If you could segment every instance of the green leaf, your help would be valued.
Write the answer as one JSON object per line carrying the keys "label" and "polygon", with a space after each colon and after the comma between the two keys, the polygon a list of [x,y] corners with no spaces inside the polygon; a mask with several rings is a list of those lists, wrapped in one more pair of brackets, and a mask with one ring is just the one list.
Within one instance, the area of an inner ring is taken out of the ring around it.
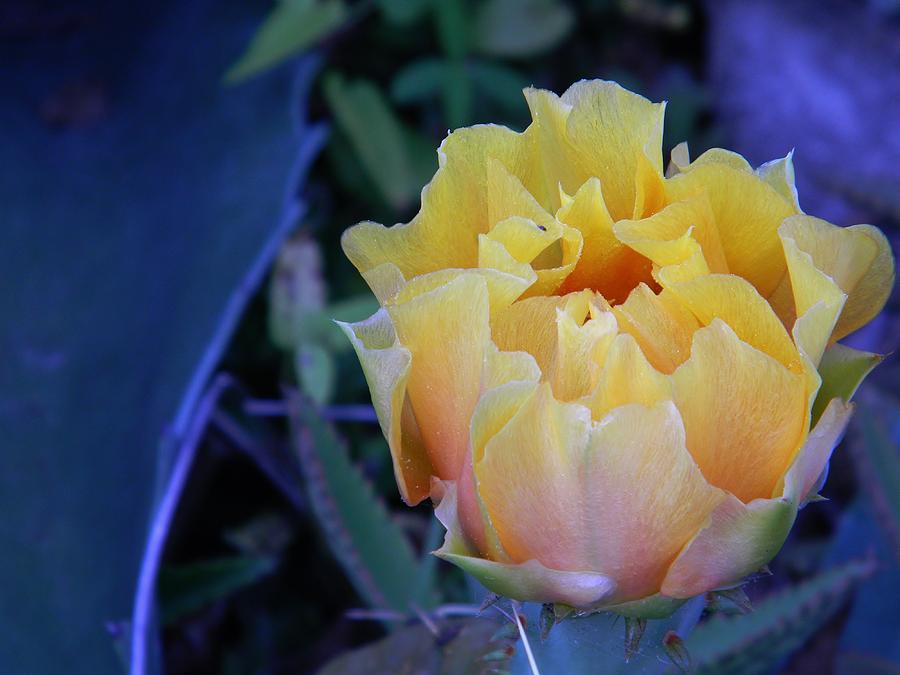
{"label": "green leaf", "polygon": [[343,0],[279,0],[275,7],[265,20],[238,61],[229,68],[224,77],[224,81],[229,84],[236,84],[272,67],[310,47],[340,26],[350,16]]}
{"label": "green leaf", "polygon": [[301,343],[297,348],[295,354],[296,371],[301,390],[314,402],[318,405],[323,405],[330,402],[334,394],[336,381],[336,372],[334,360],[332,353],[322,346],[312,343]]}
{"label": "green leaf", "polygon": [[378,4],[379,8],[387,20],[393,24],[402,25],[406,25],[414,22],[422,18],[432,7],[436,0],[378,0]]}
{"label": "green leaf", "polygon": [[849,402],[862,381],[874,367],[884,359],[880,355],[855,349],[839,343],[835,343],[825,351],[818,369],[822,382],[812,410],[813,424],[817,421],[831,400],[837,397]]}
{"label": "green leaf", "polygon": [[[317,675],[370,675],[374,673],[427,673],[437,675],[460,675],[466,673],[479,673],[501,668],[508,659],[508,640],[494,639],[498,625],[497,621],[486,618],[445,621],[436,624],[438,636],[433,635],[424,625],[418,624],[400,629],[383,639],[341,655],[329,662],[319,671]],[[491,658],[498,650],[502,658],[498,660]]]}
{"label": "green leaf", "polygon": [[448,64],[444,60],[435,58],[428,58],[415,61],[400,69],[391,83],[391,99],[400,104],[409,104],[422,102],[440,95]]}
{"label": "green leaf", "polygon": [[[874,416],[868,405],[859,405],[857,412],[856,423],[862,431],[861,438],[850,444],[861,484],[865,486],[865,493],[872,505],[879,521],[893,546],[895,558],[900,563],[900,451],[879,419]],[[896,411],[892,417],[896,420]]]}
{"label": "green leaf", "polygon": [[351,350],[352,346],[335,323],[336,320],[347,322],[355,322],[369,317],[379,309],[378,301],[370,294],[351,297],[328,306],[318,311],[307,311],[294,322],[293,331],[289,341],[284,341],[295,349],[302,344],[318,345],[335,354]]}
{"label": "green leaf", "polygon": [[858,584],[872,574],[875,565],[870,561],[854,561],[826,571],[807,581],[772,595],[757,603],[753,612],[744,615],[727,617],[720,615],[698,626],[685,643],[698,673],[727,673],[735,675],[748,675],[769,673],[783,659],[808,640],[838,611],[851,596]]}
{"label": "green leaf", "polygon": [[443,91],[444,114],[447,124],[450,128],[459,128],[471,124],[471,118],[473,99],[473,93],[471,83],[464,64],[460,62],[450,62],[445,72]]}
{"label": "green leaf", "polygon": [[474,31],[474,48],[484,54],[502,57],[533,57],[550,50],[566,38],[574,26],[574,13],[567,5],[556,0],[488,0],[480,5],[476,15]]}
{"label": "green leaf", "polygon": [[514,114],[521,114],[524,102],[523,89],[528,86],[529,82],[521,73],[505,65],[488,61],[477,60],[469,63],[469,73],[474,86],[480,94],[493,101],[507,111]]}
{"label": "green leaf", "polygon": [[306,317],[322,313],[326,292],[326,283],[323,276],[320,247],[314,239],[304,236],[294,238],[284,243],[280,251],[271,275],[268,297],[269,314],[268,319],[270,336],[275,345],[285,351],[294,351],[302,338]]}
{"label": "green leaf", "polygon": [[51,129],[40,123],[27,96],[0,96],[1,119],[21,121],[0,146],[2,225],[0,232],[0,310],[7,319],[0,330],[6,356],[0,371],[0,428],[4,429],[0,469],[0,673],[116,673],[120,666],[105,624],[130,618],[158,472],[160,437],[170,424],[191,381],[205,386],[206,365],[198,367],[214,336],[227,340],[228,326],[220,317],[254,260],[293,223],[282,224],[283,193],[299,149],[291,112],[301,104],[290,98],[291,76],[284,71],[241,92],[218,85],[228,54],[241,49],[241,36],[260,20],[252,5],[240,0],[211,3],[159,2],[103,15],[104,30],[86,31],[77,39],[85,48],[73,51],[64,41],[24,42],[6,56],[0,77],[8,88],[27,81],[42,91],[52,91],[60,77],[47,63],[65,63],[76,72],[91,72],[102,63],[115,108],[96,130],[71,132]]}
{"label": "green leaf", "polygon": [[329,74],[325,80],[324,87],[326,99],[341,129],[346,135],[359,161],[385,201],[395,209],[399,210],[407,207],[411,203],[421,186],[416,184],[405,140],[404,129],[380,91],[373,83],[363,80],[348,82],[339,74]]}
{"label": "green leaf", "polygon": [[438,37],[444,54],[452,61],[461,61],[466,55],[469,50],[469,29],[463,0],[439,0],[435,5],[435,18]]}
{"label": "green leaf", "polygon": [[295,395],[288,398],[291,411],[292,434],[304,471],[308,494],[319,524],[331,549],[360,595],[370,606],[408,612],[412,602],[423,608],[433,604],[433,588],[417,589],[414,581],[419,573],[419,564],[405,535],[392,520],[384,505],[375,495],[371,486],[351,462],[344,447],[331,427],[309,406]]}
{"label": "green leaf", "polygon": [[265,557],[237,556],[204,561],[175,567],[163,567],[160,571],[157,588],[160,606],[161,622],[165,625],[169,625],[194,612],[241,589],[253,584],[274,571],[278,562],[273,558]]}

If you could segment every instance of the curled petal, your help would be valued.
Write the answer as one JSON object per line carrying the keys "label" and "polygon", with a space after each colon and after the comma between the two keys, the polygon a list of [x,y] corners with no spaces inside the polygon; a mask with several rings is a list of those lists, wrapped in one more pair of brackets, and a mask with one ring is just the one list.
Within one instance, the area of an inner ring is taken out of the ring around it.
{"label": "curled petal", "polygon": [[670,373],[689,357],[694,333],[701,325],[691,311],[680,302],[672,291],[664,289],[658,295],[642,283],[632,291],[625,303],[615,306],[612,310],[617,319],[620,330],[633,336],[652,365],[661,372]]}
{"label": "curled petal", "polygon": [[350,340],[362,365],[370,390],[374,407],[381,427],[391,451],[395,476],[402,498],[407,504],[415,505],[429,495],[431,477],[434,471],[406,398],[406,391],[411,361],[410,352],[397,344],[394,328],[387,313],[382,309],[365,321],[353,324],[338,322],[339,326]]}
{"label": "curled petal", "polygon": [[782,237],[791,237],[799,250],[808,255],[813,265],[834,281],[848,297],[831,337],[832,342],[838,340],[864,325],[878,314],[888,298],[894,283],[894,263],[889,243],[879,230],[869,225],[858,225],[842,228],[810,216],[800,215],[788,219],[781,228]]}
{"label": "curled petal", "polygon": [[523,351],[533,355],[542,372],[546,374],[551,373],[558,349],[557,310],[561,310],[570,316],[580,325],[589,314],[594,294],[590,291],[582,291],[564,296],[541,296],[527,298],[499,310],[492,315],[491,324],[492,337],[497,347],[504,351],[514,352]]}
{"label": "curled petal", "polygon": [[660,267],[677,264],[689,259],[699,250],[708,267],[707,272],[727,273],[728,269],[714,217],[707,195],[702,193],[685,200],[670,204],[649,218],[621,221],[615,224],[614,231],[619,240],[646,257]]}
{"label": "curled petal", "polygon": [[613,231],[613,220],[604,202],[603,191],[599,178],[592,177],[582,184],[572,198],[559,209],[556,218],[580,232],[584,242],[581,256],[572,272],[565,281],[560,289],[561,294],[588,288],[598,291],[610,302],[623,302],[632,288],[642,282],[652,282],[650,261],[618,240]]}
{"label": "curled petal", "polygon": [[802,213],[795,183],[795,175],[793,163],[793,149],[783,158],[773,160],[762,165],[756,170],[757,175],[772,187],[789,202],[797,213]]}
{"label": "curled petal", "polygon": [[589,393],[597,383],[601,369],[611,344],[616,336],[617,328],[615,319],[611,312],[603,312],[581,324],[569,313],[561,309],[557,309],[557,351],[548,375],[554,394],[559,400],[568,401],[575,400]]}
{"label": "curled petal", "polygon": [[827,406],[818,422],[807,438],[805,443],[785,476],[783,497],[801,506],[809,499],[818,478],[823,472],[835,447],[843,435],[853,410],[853,406],[839,398],[834,398]]}

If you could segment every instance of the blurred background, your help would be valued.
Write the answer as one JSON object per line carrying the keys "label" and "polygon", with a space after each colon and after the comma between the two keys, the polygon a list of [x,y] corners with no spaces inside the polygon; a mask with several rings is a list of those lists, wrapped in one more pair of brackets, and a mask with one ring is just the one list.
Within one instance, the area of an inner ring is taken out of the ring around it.
{"label": "blurred background", "polygon": [[[842,1],[520,0],[165,0],[148,2],[8,0],[0,4],[0,262],[0,673],[264,673],[523,672],[522,649],[501,611],[470,617],[480,595],[461,574],[429,556],[442,537],[427,508],[401,509],[385,443],[374,420],[359,362],[329,319],[359,320],[377,305],[339,249],[339,233],[360,219],[405,223],[418,209],[419,192],[436,168],[435,149],[450,128],[490,121],[522,129],[529,123],[521,87],[533,85],[561,92],[577,79],[602,77],[667,104],[664,152],[686,139],[694,156],[714,144],[740,151],[755,165],[793,151],[802,208],[839,224],[876,223],[900,251],[900,4],[895,0]],[[729,673],[900,673],[900,364],[891,355],[858,392],[859,412],[832,463],[823,501],[806,508],[771,572],[746,587],[748,597],[720,597],[685,643],[696,669]],[[608,630],[562,624],[534,648],[561,672],[663,672],[670,667],[653,627],[627,667],[622,660],[622,623],[598,616]],[[890,356],[900,341],[896,296],[881,316],[848,343]],[[676,620],[689,627],[701,616],[699,606]]]}

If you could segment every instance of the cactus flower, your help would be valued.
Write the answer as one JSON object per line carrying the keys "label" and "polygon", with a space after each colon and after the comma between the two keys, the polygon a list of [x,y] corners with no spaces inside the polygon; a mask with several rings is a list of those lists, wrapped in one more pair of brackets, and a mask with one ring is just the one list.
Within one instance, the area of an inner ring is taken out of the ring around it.
{"label": "cactus flower", "polygon": [[677,146],[664,174],[661,149],[664,107],[605,81],[581,81],[560,96],[536,88],[524,91],[533,121],[522,134],[494,124],[458,129],[439,148],[439,169],[422,194],[421,210],[410,223],[389,227],[365,221],[344,233],[342,248],[379,298],[381,310],[364,322],[342,325],[361,361],[380,423],[389,444],[400,494],[411,505],[431,496],[448,533],[438,555],[465,569],[490,589],[509,597],[649,617],[665,615],[687,597],[734,585],[766,564],[782,546],[799,508],[817,494],[827,462],[851,415],[850,396],[879,358],[836,342],[872,319],[884,305],[893,283],[894,263],[886,238],[871,225],[839,227],[803,213],[798,203],[790,155],[754,169],[740,155],[714,148],[690,162],[685,145]]}

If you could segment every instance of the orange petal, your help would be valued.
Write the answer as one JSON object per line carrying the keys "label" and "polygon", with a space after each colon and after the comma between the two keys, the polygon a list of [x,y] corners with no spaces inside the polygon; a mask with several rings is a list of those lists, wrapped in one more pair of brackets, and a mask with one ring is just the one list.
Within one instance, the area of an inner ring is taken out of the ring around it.
{"label": "orange petal", "polygon": [[459,476],[468,442],[469,421],[480,393],[483,365],[490,350],[489,306],[487,285],[480,275],[472,273],[458,276],[447,284],[408,299],[401,292],[387,308],[396,330],[399,343],[412,354],[407,390],[411,405],[436,475],[440,478],[454,480]]}
{"label": "orange petal", "polygon": [[620,330],[633,336],[652,365],[661,372],[670,373],[689,357],[693,334],[701,326],[694,315],[680,303],[672,292],[665,289],[658,295],[641,283],[628,297],[626,302],[613,308]]}
{"label": "orange petal", "polygon": [[596,290],[612,303],[623,302],[633,288],[642,281],[654,283],[650,274],[651,262],[618,240],[613,232],[613,221],[603,201],[603,192],[600,181],[592,177],[579,187],[573,198],[557,212],[558,220],[581,232],[584,243],[580,259],[559,290],[560,294],[586,289]]}
{"label": "orange petal", "polygon": [[486,392],[479,401],[472,418],[470,441],[470,451],[467,455],[467,463],[457,485],[458,513],[462,531],[478,553],[499,561],[510,561],[500,542],[488,512],[482,501],[474,466],[482,461],[486,444],[498,433],[533,395],[538,385],[534,382],[507,382]]}
{"label": "orange petal", "polygon": [[563,571],[547,568],[536,560],[531,560],[518,564],[488,560],[480,557],[471,549],[462,533],[457,516],[456,492],[451,482],[446,487],[446,493],[436,510],[436,515],[448,530],[443,545],[435,555],[456,565],[471,575],[490,590],[504,597],[525,601],[560,603],[574,607],[593,607],[613,593],[615,581],[600,574],[587,571]]}
{"label": "orange petal", "polygon": [[475,476],[483,503],[504,550],[513,562],[519,563],[534,559],[549,568],[560,570],[588,570],[582,515],[583,511],[582,497],[579,486],[583,476],[580,471],[590,431],[590,412],[582,406],[555,401],[548,385],[542,384],[516,412],[504,427],[486,442],[482,459],[474,464]]}
{"label": "orange petal", "polygon": [[684,419],[689,449],[707,480],[712,484],[730,492],[745,502],[762,497],[769,498],[798,450],[808,423],[808,393],[804,376],[793,374],[772,358],[741,341],[732,329],[719,319],[695,333],[691,358],[672,374],[676,403]]}
{"label": "orange petal", "polygon": [[590,569],[616,580],[617,588],[610,601],[621,602],[642,598],[657,593],[671,561],[703,525],[724,495],[705,481],[686,448],[684,430],[678,411],[669,400],[649,408],[637,404],[616,408],[592,430],[587,460],[570,470],[583,474],[582,528],[589,545]]}

